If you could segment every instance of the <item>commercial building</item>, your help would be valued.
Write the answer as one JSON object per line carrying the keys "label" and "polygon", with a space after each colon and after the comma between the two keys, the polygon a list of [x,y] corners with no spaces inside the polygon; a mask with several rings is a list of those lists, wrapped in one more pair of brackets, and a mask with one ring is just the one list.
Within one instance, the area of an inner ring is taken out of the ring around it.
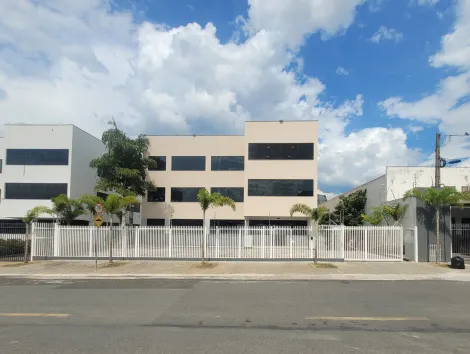
{"label": "commercial building", "polygon": [[[72,125],[46,125],[6,124],[3,131],[4,135],[0,140],[0,185],[0,219],[20,220],[29,209],[39,205],[52,206],[50,199],[60,194],[65,194],[71,198],[77,198],[85,194],[93,194],[96,181],[96,171],[88,166],[91,160],[101,155],[104,151],[104,146],[100,140]],[[89,220],[89,216],[82,216],[81,220]]]}
{"label": "commercial building", "polygon": [[318,121],[247,121],[245,125],[244,135],[230,136],[148,136],[150,141],[149,154],[157,163],[157,168],[147,173],[158,189],[149,192],[142,206],[142,223],[148,225],[203,225],[202,212],[197,199],[197,192],[202,188],[230,197],[237,203],[235,212],[228,207],[209,209],[206,215],[212,225],[307,225],[306,217],[298,216],[290,217],[289,210],[294,203],[304,203],[313,207],[317,206]]}

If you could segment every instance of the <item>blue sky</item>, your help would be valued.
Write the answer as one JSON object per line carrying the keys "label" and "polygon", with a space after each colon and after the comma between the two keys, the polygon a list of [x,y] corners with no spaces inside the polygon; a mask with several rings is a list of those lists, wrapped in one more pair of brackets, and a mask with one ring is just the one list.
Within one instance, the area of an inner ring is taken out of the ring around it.
{"label": "blue sky", "polygon": [[[320,141],[319,186],[324,193],[339,193],[384,173],[386,165],[415,165],[428,163],[433,152],[434,134],[439,130],[445,135],[470,131],[470,0],[464,0],[235,0],[85,0],[65,6],[61,0],[21,0],[14,2],[0,1],[0,34],[0,108],[3,122],[73,123],[99,137],[111,115],[130,134],[141,133],[241,133],[245,119],[318,119],[320,123]],[[467,158],[470,153],[470,141],[456,138],[446,145],[443,152],[447,157]]]}

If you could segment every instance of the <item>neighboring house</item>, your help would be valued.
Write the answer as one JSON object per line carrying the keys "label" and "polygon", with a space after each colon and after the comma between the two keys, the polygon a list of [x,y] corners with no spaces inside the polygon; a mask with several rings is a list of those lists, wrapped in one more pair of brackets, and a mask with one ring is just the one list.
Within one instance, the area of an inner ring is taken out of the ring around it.
{"label": "neighboring house", "polygon": [[157,190],[149,192],[142,206],[142,223],[148,225],[203,225],[202,212],[197,200],[197,192],[203,187],[230,197],[236,202],[236,212],[227,207],[211,209],[206,214],[212,225],[226,226],[233,225],[307,225],[307,221],[301,216],[290,217],[289,210],[294,203],[305,203],[312,207],[317,207],[318,121],[247,121],[245,125],[245,134],[234,136],[148,136],[150,142],[149,155],[157,161],[157,167],[149,173],[149,177],[157,186]]}
{"label": "neighboring house", "polygon": [[[93,194],[96,181],[96,170],[90,168],[89,164],[91,160],[102,155],[105,150],[103,142],[73,125],[46,125],[8,124],[4,126],[4,137],[0,139],[0,159],[2,166],[0,174],[0,188],[1,192],[0,207],[0,220],[20,220],[30,208],[40,205],[51,207],[51,198],[64,193],[71,198],[77,198],[85,194]],[[89,220],[89,216],[82,216],[81,221]],[[42,215],[43,220],[51,218]]]}
{"label": "neighboring house", "polygon": [[322,204],[327,202],[327,198],[326,195],[320,194],[318,194],[317,198],[317,202],[318,206]]}

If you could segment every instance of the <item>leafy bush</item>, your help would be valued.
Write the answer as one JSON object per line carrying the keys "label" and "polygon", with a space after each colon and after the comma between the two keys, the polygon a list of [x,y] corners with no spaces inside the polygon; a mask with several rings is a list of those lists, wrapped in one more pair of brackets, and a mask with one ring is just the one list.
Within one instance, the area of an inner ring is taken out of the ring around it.
{"label": "leafy bush", "polygon": [[[22,254],[24,253],[24,249],[25,241],[18,239],[14,239],[8,240],[0,239],[0,257],[12,255],[17,255]],[[30,248],[30,244],[28,244],[28,248]]]}

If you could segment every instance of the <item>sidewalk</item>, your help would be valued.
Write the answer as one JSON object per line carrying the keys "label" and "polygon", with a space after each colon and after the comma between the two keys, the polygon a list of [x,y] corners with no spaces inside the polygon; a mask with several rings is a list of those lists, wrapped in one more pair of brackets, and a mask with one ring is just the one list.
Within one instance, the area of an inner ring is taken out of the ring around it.
{"label": "sidewalk", "polygon": [[356,262],[333,263],[337,268],[313,268],[312,263],[302,262],[218,262],[210,263],[214,268],[200,268],[200,263],[187,261],[117,261],[110,267],[107,261],[99,261],[96,271],[94,261],[62,261],[36,261],[25,265],[21,263],[0,263],[0,277],[17,277],[41,279],[104,279],[108,278],[121,279],[144,278],[160,279],[164,278],[183,279],[214,279],[245,280],[439,280],[470,281],[470,270],[468,266],[466,270],[456,270],[433,264],[423,263],[395,262]]}

